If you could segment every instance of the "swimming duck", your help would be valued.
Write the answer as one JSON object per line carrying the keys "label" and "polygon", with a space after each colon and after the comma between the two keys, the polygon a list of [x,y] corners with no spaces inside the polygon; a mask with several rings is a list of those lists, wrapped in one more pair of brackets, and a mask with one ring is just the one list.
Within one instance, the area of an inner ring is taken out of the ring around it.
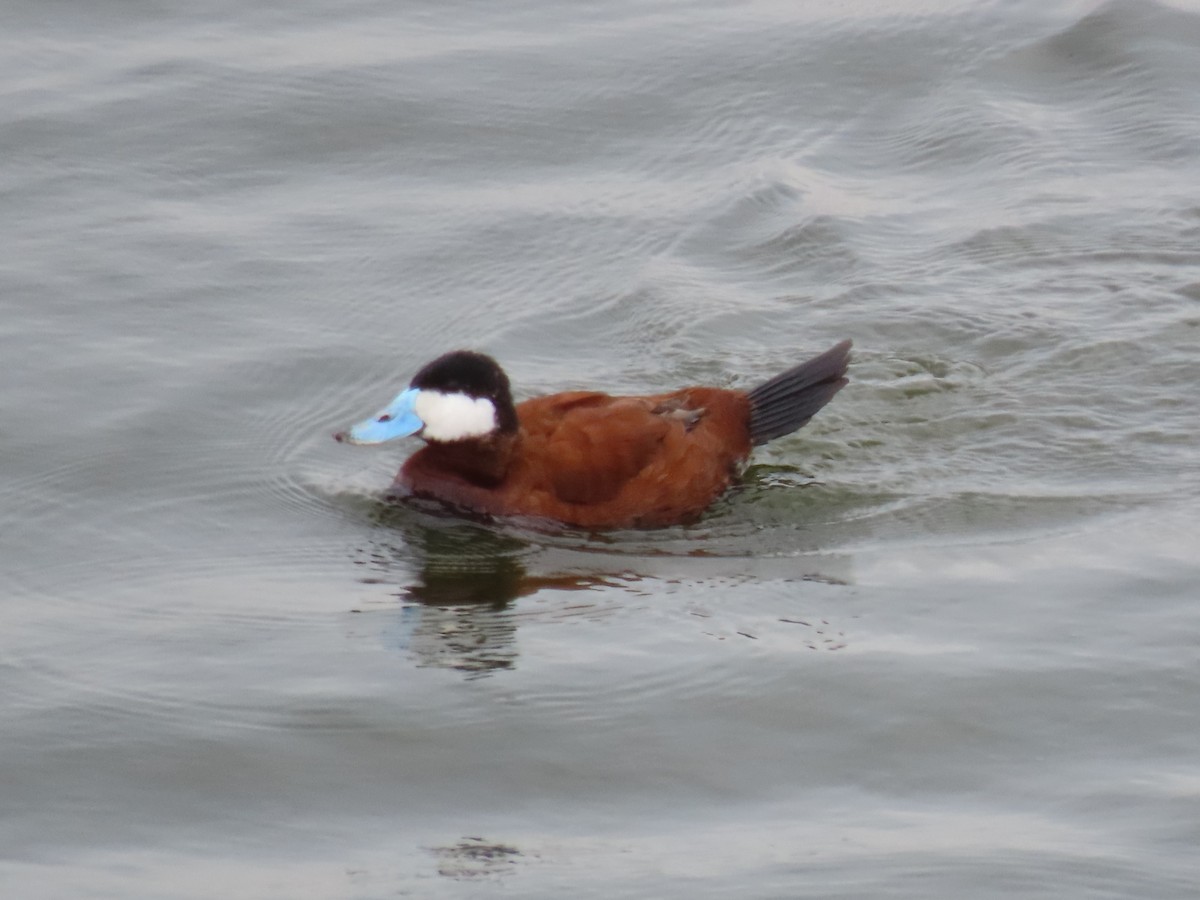
{"label": "swimming duck", "polygon": [[694,520],[727,489],[753,447],[800,429],[845,385],[851,341],[847,340],[748,391],[694,386],[651,396],[614,396],[598,391],[572,391],[533,398],[514,405],[508,377],[492,357],[465,349],[448,353],[420,368],[407,389],[374,416],[333,437],[340,442],[371,445],[414,434],[427,442],[398,471],[392,493],[436,499],[466,511],[493,516],[528,516],[586,528],[657,527]]}

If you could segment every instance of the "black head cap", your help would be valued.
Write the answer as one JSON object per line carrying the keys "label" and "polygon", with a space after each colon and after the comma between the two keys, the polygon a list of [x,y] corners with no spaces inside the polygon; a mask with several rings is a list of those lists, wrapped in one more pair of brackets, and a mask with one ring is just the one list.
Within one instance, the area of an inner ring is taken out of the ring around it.
{"label": "black head cap", "polygon": [[445,393],[460,393],[475,398],[491,399],[496,411],[500,432],[512,432],[517,430],[518,425],[508,377],[496,361],[488,355],[468,350],[459,350],[442,355],[419,370],[410,382],[411,387]]}

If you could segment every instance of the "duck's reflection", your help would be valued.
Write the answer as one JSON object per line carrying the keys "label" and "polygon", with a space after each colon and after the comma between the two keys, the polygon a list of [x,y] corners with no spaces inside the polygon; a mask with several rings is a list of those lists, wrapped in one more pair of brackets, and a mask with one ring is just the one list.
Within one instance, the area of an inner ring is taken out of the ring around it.
{"label": "duck's reflection", "polygon": [[[398,586],[372,619],[383,642],[411,657],[418,666],[454,669],[474,678],[516,666],[518,655],[517,629],[520,623],[606,618],[623,606],[627,595],[690,592],[697,583],[776,586],[808,581],[842,586],[852,582],[849,557],[819,551],[825,527],[789,531],[777,525],[771,531],[776,544],[787,537],[790,553],[780,554],[776,545],[762,553],[762,533],[758,529],[722,530],[717,516],[690,530],[614,534],[535,530],[514,525],[467,521],[439,507],[429,509],[411,502],[381,504],[371,512],[378,526],[359,563],[372,571],[363,582]],[[595,591],[591,596],[565,600],[561,592]],[[744,634],[733,610],[727,632]],[[792,609],[777,621],[794,630]],[[544,593],[543,597],[514,607],[513,600]],[[689,608],[688,615],[709,615]]]}
{"label": "duck's reflection", "polygon": [[369,551],[369,565],[386,580],[399,576],[402,586],[399,596],[406,601],[385,631],[386,642],[415,656],[418,665],[455,669],[476,677],[496,670],[514,667],[518,654],[516,641],[517,615],[510,605],[514,599],[549,589],[561,591],[585,590],[612,582],[604,577],[574,574],[532,575],[526,568],[540,548],[510,532],[489,526],[390,506],[380,511],[380,538]]}

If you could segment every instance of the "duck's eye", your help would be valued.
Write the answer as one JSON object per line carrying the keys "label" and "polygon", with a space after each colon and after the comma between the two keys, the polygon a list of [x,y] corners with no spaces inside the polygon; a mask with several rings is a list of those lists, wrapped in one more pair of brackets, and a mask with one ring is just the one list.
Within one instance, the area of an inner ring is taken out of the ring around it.
{"label": "duck's eye", "polygon": [[389,414],[384,414],[378,417],[377,421],[381,423],[385,423],[391,421],[393,417]]}

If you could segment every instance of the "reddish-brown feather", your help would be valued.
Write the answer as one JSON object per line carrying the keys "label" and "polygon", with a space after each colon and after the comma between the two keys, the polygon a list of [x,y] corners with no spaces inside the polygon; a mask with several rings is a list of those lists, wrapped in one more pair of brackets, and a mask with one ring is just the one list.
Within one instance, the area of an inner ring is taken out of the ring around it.
{"label": "reddish-brown feather", "polygon": [[[528,400],[516,406],[521,431],[498,451],[511,454],[505,476],[492,485],[463,477],[447,459],[443,448],[429,444],[406,461],[395,481],[402,489],[483,513],[547,518],[584,527],[622,527],[672,524],[696,517],[724,491],[751,449],[749,430],[750,405],[745,393],[711,388],[692,388],[652,397],[615,397],[593,392],[573,392]],[[495,454],[499,448],[490,445],[480,451]]]}

